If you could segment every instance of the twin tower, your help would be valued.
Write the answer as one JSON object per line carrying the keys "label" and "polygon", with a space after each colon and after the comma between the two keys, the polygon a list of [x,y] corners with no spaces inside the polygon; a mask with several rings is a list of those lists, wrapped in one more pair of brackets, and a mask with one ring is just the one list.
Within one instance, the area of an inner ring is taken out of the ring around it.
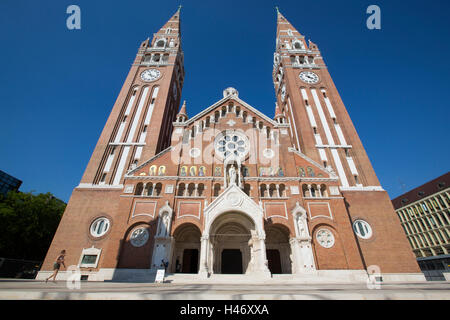
{"label": "twin tower", "polygon": [[181,47],[180,14],[179,9],[155,35],[142,43],[81,180],[73,192],[38,277],[43,278],[52,271],[53,260],[63,248],[67,251],[66,265],[73,265],[85,280],[152,280],[157,270],[164,267],[175,276],[191,274],[202,279],[213,279],[219,274],[241,274],[256,281],[289,273],[293,279],[315,279],[322,281],[365,281],[372,272],[381,273],[384,281],[424,279],[386,192],[381,186],[316,44],[309,42],[278,11],[276,42],[273,65],[273,79],[276,97],[275,117],[270,118],[241,99],[236,88],[226,88],[218,101],[192,117],[188,117],[185,103],[180,109],[180,98],[185,77],[183,52]]}

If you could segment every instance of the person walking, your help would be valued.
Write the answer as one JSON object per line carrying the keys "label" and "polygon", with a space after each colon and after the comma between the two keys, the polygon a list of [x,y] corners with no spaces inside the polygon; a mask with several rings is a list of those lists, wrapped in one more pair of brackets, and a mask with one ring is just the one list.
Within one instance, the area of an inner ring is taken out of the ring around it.
{"label": "person walking", "polygon": [[64,261],[66,253],[66,250],[62,250],[56,259],[55,263],[53,265],[53,269],[54,271],[52,275],[45,280],[46,284],[53,276],[53,282],[56,282],[56,275],[57,275],[60,268],[61,264],[65,267]]}

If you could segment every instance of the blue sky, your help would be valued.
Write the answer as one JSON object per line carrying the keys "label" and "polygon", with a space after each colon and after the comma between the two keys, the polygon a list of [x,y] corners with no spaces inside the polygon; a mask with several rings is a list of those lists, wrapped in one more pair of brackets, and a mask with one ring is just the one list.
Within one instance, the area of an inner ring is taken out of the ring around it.
{"label": "blue sky", "polygon": [[[271,77],[276,28],[275,4],[279,6],[281,13],[306,37],[318,45],[382,185],[392,198],[448,171],[450,154],[448,129],[450,116],[448,99],[450,79],[450,38],[449,1],[333,1],[318,0],[310,1],[168,1],[130,0],[126,1],[74,0],[43,1],[1,0],[0,5],[0,95],[1,119],[0,169],[22,180],[21,191],[50,192],[67,202],[73,189],[77,186],[141,42],[155,33],[182,4],[181,24],[186,76],[182,100],[186,100],[190,117],[221,98],[223,89],[231,85],[238,90],[241,98],[272,118],[274,111],[274,90]],[[382,30],[367,30],[366,25],[366,7],[375,3],[381,8]],[[66,7],[76,3],[81,9],[81,30],[67,30],[66,25]]]}

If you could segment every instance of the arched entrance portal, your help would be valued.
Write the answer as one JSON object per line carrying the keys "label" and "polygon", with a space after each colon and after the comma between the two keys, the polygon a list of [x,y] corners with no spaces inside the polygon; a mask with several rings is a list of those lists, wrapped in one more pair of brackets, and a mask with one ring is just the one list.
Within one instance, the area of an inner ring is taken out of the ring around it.
{"label": "arched entrance portal", "polygon": [[252,221],[247,217],[240,213],[232,212],[221,215],[216,219],[211,227],[210,238],[212,248],[213,268],[213,273],[232,274],[242,274],[248,272],[251,258],[251,243],[252,233],[254,234],[255,227]]}
{"label": "arched entrance portal", "polygon": [[291,262],[290,255],[291,257],[291,250],[289,242],[289,230],[285,227],[281,225],[273,225],[266,228],[266,248],[268,264],[269,269],[272,274],[281,274],[292,273]]}
{"label": "arched entrance portal", "polygon": [[[205,225],[201,238],[200,263],[199,274],[203,277],[207,277],[214,273],[223,273],[222,266],[226,272],[240,272],[247,274],[257,275],[261,277],[270,277],[270,273],[267,267],[267,263],[265,241],[265,234],[263,226],[264,214],[262,207],[258,205],[235,184],[232,184],[210,204],[204,209]],[[240,263],[240,256],[242,259],[242,271],[239,269],[228,270],[227,267],[230,263]],[[223,252],[226,248],[228,251]]]}
{"label": "arched entrance portal", "polygon": [[249,270],[249,266],[251,258],[251,242],[252,234],[255,234],[255,227],[252,221],[247,217],[240,213],[232,212],[221,215],[217,218],[211,227],[210,236],[212,255],[213,273],[247,273]]}
{"label": "arched entrance portal", "polygon": [[197,273],[199,268],[200,244],[201,231],[194,224],[187,223],[180,226],[175,230],[174,234],[175,244],[174,253],[171,264],[172,268],[170,271],[180,273]]}

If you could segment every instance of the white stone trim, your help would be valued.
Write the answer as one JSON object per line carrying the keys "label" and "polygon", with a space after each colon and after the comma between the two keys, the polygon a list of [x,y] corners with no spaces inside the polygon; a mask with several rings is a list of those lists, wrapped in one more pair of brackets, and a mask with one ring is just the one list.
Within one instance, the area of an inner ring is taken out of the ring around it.
{"label": "white stone trim", "polygon": [[343,191],[386,191],[380,186],[360,186],[346,187],[342,187],[341,185],[340,190]]}
{"label": "white stone trim", "polygon": [[[98,264],[99,259],[101,254],[102,249],[100,248],[94,248],[94,246],[90,248],[85,248],[83,249],[79,259],[78,266],[78,267],[87,268],[96,268]],[[82,262],[84,255],[96,255],[97,257],[95,262],[91,264],[82,264]]]}
{"label": "white stone trim", "polygon": [[115,189],[115,190],[119,189],[123,189],[123,184],[117,185],[105,185],[107,184],[100,185],[88,183],[81,183],[74,189]]}

